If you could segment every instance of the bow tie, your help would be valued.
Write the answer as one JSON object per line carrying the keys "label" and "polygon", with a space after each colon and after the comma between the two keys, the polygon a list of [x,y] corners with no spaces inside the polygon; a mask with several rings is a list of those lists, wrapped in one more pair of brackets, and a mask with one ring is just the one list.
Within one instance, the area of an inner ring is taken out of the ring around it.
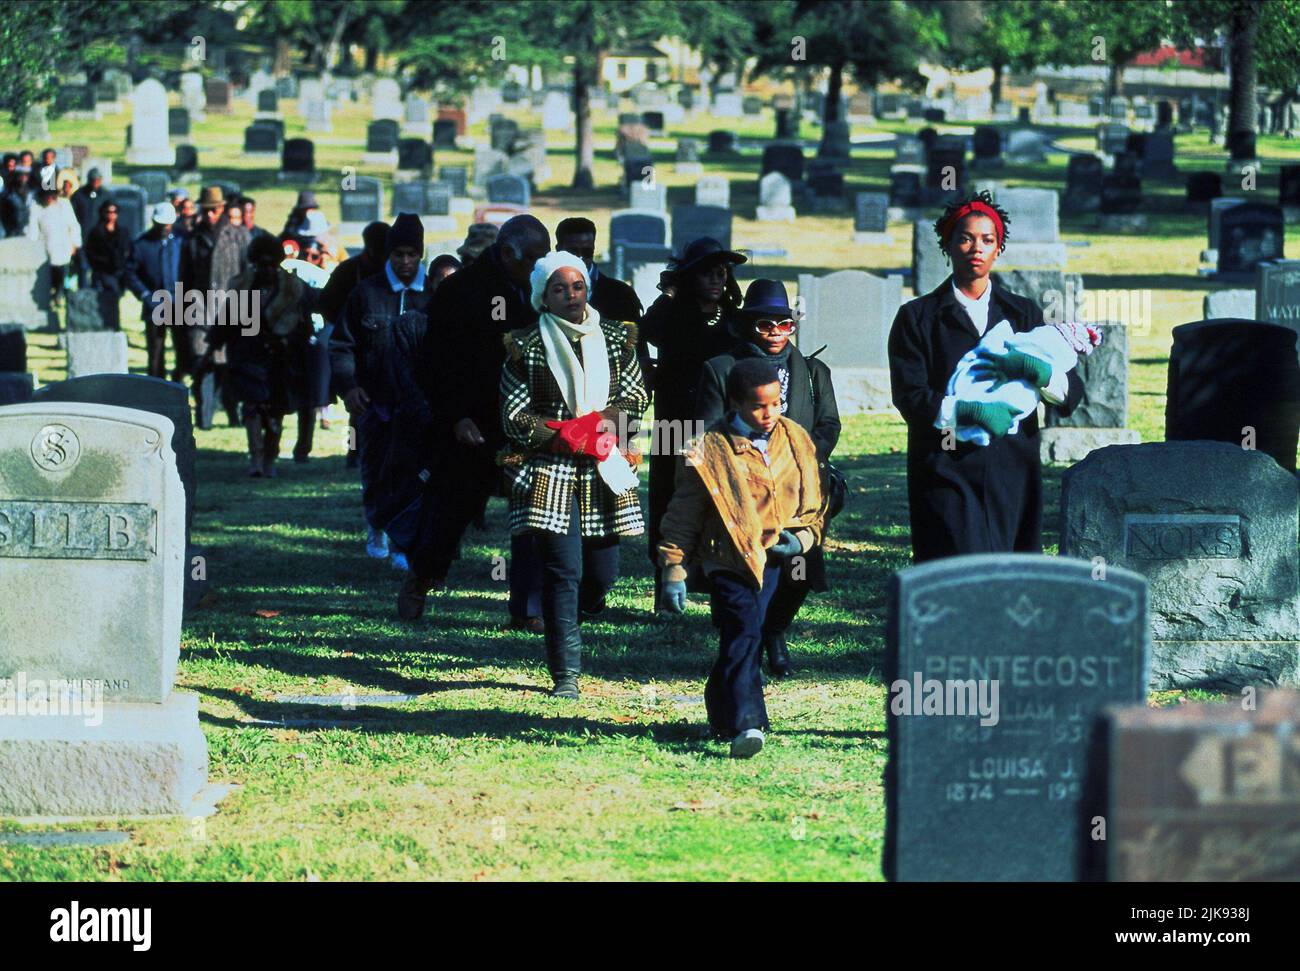
{"label": "bow tie", "polygon": [[754,443],[762,442],[766,444],[770,437],[770,432],[762,432],[752,428],[737,414],[733,414],[730,423],[732,430],[736,433],[744,436]]}

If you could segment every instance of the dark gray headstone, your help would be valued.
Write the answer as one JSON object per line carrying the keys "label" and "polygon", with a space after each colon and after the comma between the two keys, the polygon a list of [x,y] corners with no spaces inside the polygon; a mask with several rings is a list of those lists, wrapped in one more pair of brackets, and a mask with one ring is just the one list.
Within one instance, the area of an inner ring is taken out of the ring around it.
{"label": "dark gray headstone", "polygon": [[393,185],[393,215],[404,212],[414,213],[423,216],[449,216],[452,194],[451,187],[444,183],[408,182]]}
{"label": "dark gray headstone", "polygon": [[1217,173],[1204,171],[1190,174],[1186,181],[1186,197],[1185,201],[1189,204],[1207,204],[1212,200],[1222,196],[1221,176]]}
{"label": "dark gray headstone", "polygon": [[773,171],[781,172],[793,183],[800,183],[804,177],[804,157],[800,145],[790,144],[770,144],[764,147],[760,178]]}
{"label": "dark gray headstone", "polygon": [[67,310],[66,321],[66,329],[70,332],[100,331],[108,329],[116,329],[119,323],[117,308],[119,297],[115,292],[90,288],[70,292],[66,297]]}
{"label": "dark gray headstone", "polygon": [[442,166],[439,170],[439,181],[451,185],[454,197],[463,197],[467,196],[468,174],[468,168],[461,166]]}
{"label": "dark gray headstone", "polygon": [[436,149],[456,149],[457,124],[453,119],[438,119],[433,124],[433,144]]}
{"label": "dark gray headstone", "polygon": [[144,231],[145,213],[147,206],[147,195],[144,189],[136,185],[112,186],[111,195],[119,210],[119,223],[128,232],[128,237],[134,239]]}
{"label": "dark gray headstone", "polygon": [[272,88],[268,88],[259,92],[257,98],[257,112],[275,113],[279,111],[278,96],[276,90]]}
{"label": "dark gray headstone", "polygon": [[965,147],[954,142],[937,139],[927,152],[926,190],[933,201],[946,201],[961,194],[965,185]]}
{"label": "dark gray headstone", "polygon": [[281,167],[285,173],[311,173],[315,171],[314,152],[314,144],[310,139],[302,138],[288,139],[284,144]]}
{"label": "dark gray headstone", "polygon": [[708,140],[708,153],[713,154],[731,154],[737,152],[737,139],[734,132],[728,131],[714,130],[709,133]]}
{"label": "dark gray headstone", "polygon": [[170,179],[168,173],[163,171],[147,170],[133,173],[130,177],[131,184],[138,186],[145,190],[146,196],[146,204],[151,205],[167,200],[167,193]]}
{"label": "dark gray headstone", "polygon": [[430,169],[433,163],[433,154],[429,143],[421,139],[401,139],[398,148],[399,157],[398,168],[404,170],[414,170],[425,171]]}
{"label": "dark gray headstone", "polygon": [[1065,204],[1070,209],[1094,210],[1100,207],[1101,188],[1104,171],[1102,160],[1093,155],[1072,155],[1068,161],[1065,195]]}
{"label": "dark gray headstone", "polygon": [[530,187],[528,181],[521,177],[513,175],[497,175],[488,179],[486,185],[488,203],[504,203],[518,205],[527,207],[530,203]]}
{"label": "dark gray headstone", "polygon": [[1296,470],[1297,437],[1300,433],[1300,364],[1297,359],[1295,330],[1278,325],[1236,320],[1209,320],[1175,326],[1169,364],[1166,409],[1166,440],[1211,440],[1243,446],[1247,427],[1253,431],[1252,447],[1271,455],[1284,469]]}
{"label": "dark gray headstone", "polygon": [[245,129],[243,151],[247,153],[268,154],[279,154],[281,147],[281,133],[276,127],[265,121],[259,121]]}
{"label": "dark gray headstone", "polygon": [[611,247],[622,243],[638,245],[665,245],[667,240],[667,226],[664,217],[650,213],[628,212],[616,214],[611,217],[609,235]]}
{"label": "dark gray headstone", "polygon": [[644,111],[641,116],[642,123],[653,133],[663,133],[665,122],[663,111]]}
{"label": "dark gray headstone", "polygon": [[1001,161],[1002,139],[999,129],[985,126],[976,128],[973,142],[975,163],[990,164]]}
{"label": "dark gray headstone", "polygon": [[1142,202],[1142,194],[1141,181],[1134,176],[1130,176],[1108,173],[1102,178],[1101,185],[1100,211],[1104,214],[1131,214],[1137,212]]}
{"label": "dark gray headstone", "polygon": [[920,208],[924,203],[923,186],[920,173],[909,171],[893,171],[890,175],[889,203],[891,207],[910,208]]}
{"label": "dark gray headstone", "polygon": [[1278,260],[1259,263],[1258,270],[1256,289],[1257,304],[1254,319],[1282,325],[1300,334],[1300,260]]}
{"label": "dark gray headstone", "polygon": [[1127,420],[1128,382],[1128,355],[1127,328],[1121,323],[1094,322],[1089,325],[1102,332],[1103,343],[1089,354],[1080,356],[1076,371],[1084,386],[1084,398],[1069,416],[1062,416],[1057,409],[1046,409],[1046,426],[1051,427],[1084,428],[1125,428]]}
{"label": "dark gray headstone", "polygon": [[1294,474],[1280,468],[1267,454],[1232,443],[1205,441],[1172,441],[1107,447],[1095,450],[1064,473],[1061,487],[1061,553],[1104,565],[1107,575],[1117,566],[1143,574],[1149,582],[1152,647],[1151,689],[1195,688],[1222,690],[1295,679],[1300,664],[1300,557],[1297,552],[1297,534],[1300,530],[1300,487]]}
{"label": "dark gray headstone", "polygon": [[33,375],[21,372],[0,371],[0,406],[14,404],[23,404],[29,402],[32,398],[34,383]]}
{"label": "dark gray headstone", "polygon": [[198,153],[195,147],[189,144],[182,144],[175,147],[175,167],[174,171],[178,174],[197,172],[199,165]]}
{"label": "dark gray headstone", "polygon": [[1284,216],[1280,207],[1259,203],[1244,203],[1224,210],[1221,214],[1218,247],[1218,271],[1220,275],[1243,275],[1252,279],[1259,262],[1284,258],[1284,241],[1285,237]]}
{"label": "dark gray headstone", "polygon": [[855,197],[854,228],[855,232],[883,233],[888,230],[888,209],[890,202],[888,194],[875,192],[858,192]]}
{"label": "dark gray headstone", "polygon": [[[1135,573],[1111,566],[1100,579],[1090,562],[1029,554],[956,556],[900,571],[891,577],[886,671],[889,756],[886,772],[885,875],[897,881],[1075,881],[1096,876],[1100,861],[1091,853],[1091,817],[1099,814],[1103,765],[1098,718],[1109,705],[1142,702],[1146,697],[1148,654],[1145,580]],[[990,702],[997,686],[997,717],[956,713],[958,699]]]}
{"label": "dark gray headstone", "polygon": [[383,189],[379,179],[368,177],[357,177],[355,186],[351,189],[343,189],[340,193],[340,205],[343,222],[364,224],[383,219]]}
{"label": "dark gray headstone", "polygon": [[375,153],[379,154],[391,152],[397,149],[400,132],[400,127],[398,121],[391,119],[380,119],[367,124],[367,137],[365,149],[366,153]]}
{"label": "dark gray headstone", "polygon": [[519,125],[512,120],[501,117],[490,125],[490,146],[495,150],[509,153],[519,132]]}
{"label": "dark gray headstone", "polygon": [[1300,207],[1300,165],[1286,165],[1279,168],[1279,205],[1285,207]]}
{"label": "dark gray headstone", "polygon": [[25,331],[21,325],[0,324],[0,372],[27,372],[27,361]]}
{"label": "dark gray headstone", "polygon": [[169,136],[176,137],[188,137],[190,133],[190,115],[188,109],[184,107],[173,107],[168,109],[168,128]]}
{"label": "dark gray headstone", "polygon": [[732,213],[730,209],[713,206],[680,205],[672,207],[672,242],[671,247],[674,254],[681,255],[689,243],[699,238],[708,237],[715,239],[725,248],[730,249],[732,230]]}

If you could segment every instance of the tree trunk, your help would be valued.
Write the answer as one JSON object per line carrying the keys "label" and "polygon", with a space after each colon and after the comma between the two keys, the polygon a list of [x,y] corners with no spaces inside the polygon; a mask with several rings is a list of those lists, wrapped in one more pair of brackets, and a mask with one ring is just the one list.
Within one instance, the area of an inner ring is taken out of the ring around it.
{"label": "tree trunk", "polygon": [[1232,7],[1229,42],[1230,66],[1230,110],[1228,132],[1255,132],[1257,111],[1257,40],[1260,11],[1259,0],[1238,0]]}
{"label": "tree trunk", "polygon": [[593,170],[594,162],[594,148],[590,100],[596,65],[580,56],[575,59],[574,70],[575,151],[575,169],[572,185],[574,189],[591,190],[594,186]]}
{"label": "tree trunk", "polygon": [[1109,98],[1119,97],[1123,95],[1123,62],[1117,57],[1116,61],[1110,66],[1110,70],[1107,89]]}
{"label": "tree trunk", "polygon": [[365,49],[365,65],[364,70],[368,73],[376,73],[378,65],[379,50],[376,46],[368,45]]}
{"label": "tree trunk", "polygon": [[840,121],[840,104],[842,91],[844,63],[840,62],[830,65],[826,99],[823,115],[823,128],[828,123]]}
{"label": "tree trunk", "polygon": [[332,71],[338,64],[342,38],[348,23],[348,17],[346,13],[341,12],[334,25],[324,56],[325,68]]}
{"label": "tree trunk", "polygon": [[996,111],[996,105],[1002,100],[1004,64],[999,63],[992,64],[993,72],[993,77],[991,87],[991,108]]}

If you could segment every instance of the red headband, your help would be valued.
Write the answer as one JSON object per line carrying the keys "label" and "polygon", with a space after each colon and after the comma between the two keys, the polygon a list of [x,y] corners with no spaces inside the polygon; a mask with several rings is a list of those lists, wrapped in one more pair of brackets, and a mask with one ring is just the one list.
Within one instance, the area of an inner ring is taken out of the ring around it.
{"label": "red headband", "polygon": [[977,200],[960,205],[944,225],[941,240],[942,246],[946,249],[957,226],[963,218],[971,214],[975,213],[989,217],[994,224],[999,248],[1002,246],[1005,233],[1005,229],[1001,218],[992,207],[981,201]]}

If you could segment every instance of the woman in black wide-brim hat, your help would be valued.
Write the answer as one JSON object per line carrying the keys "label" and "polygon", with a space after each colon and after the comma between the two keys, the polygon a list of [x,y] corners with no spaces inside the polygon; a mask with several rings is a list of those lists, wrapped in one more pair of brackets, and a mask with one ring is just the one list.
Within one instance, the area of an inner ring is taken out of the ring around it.
{"label": "woman in black wide-brim hat", "polygon": [[[773,364],[780,380],[782,413],[809,433],[824,471],[842,430],[829,366],[814,357],[807,357],[791,341],[797,329],[797,313],[790,306],[785,286],[778,280],[756,279],[748,286],[742,307],[737,311],[733,345],[725,352],[705,362],[696,396],[696,415],[707,427],[723,417],[727,409],[726,382],[736,362],[753,357]],[[822,545],[818,543],[801,558],[782,564],[779,584],[768,605],[763,624],[763,646],[771,676],[779,678],[793,674],[785,637],[810,590],[828,590]]]}
{"label": "woman in black wide-brim hat", "polygon": [[641,326],[642,337],[659,352],[653,380],[655,432],[651,444],[647,527],[649,556],[658,573],[659,524],[672,498],[678,456],[672,453],[692,436],[696,417],[695,394],[704,362],[728,349],[736,341],[731,330],[742,297],[731,268],[747,261],[743,255],[726,249],[716,240],[706,237],[691,242],[665,273],[661,287],[664,292],[645,313]]}

